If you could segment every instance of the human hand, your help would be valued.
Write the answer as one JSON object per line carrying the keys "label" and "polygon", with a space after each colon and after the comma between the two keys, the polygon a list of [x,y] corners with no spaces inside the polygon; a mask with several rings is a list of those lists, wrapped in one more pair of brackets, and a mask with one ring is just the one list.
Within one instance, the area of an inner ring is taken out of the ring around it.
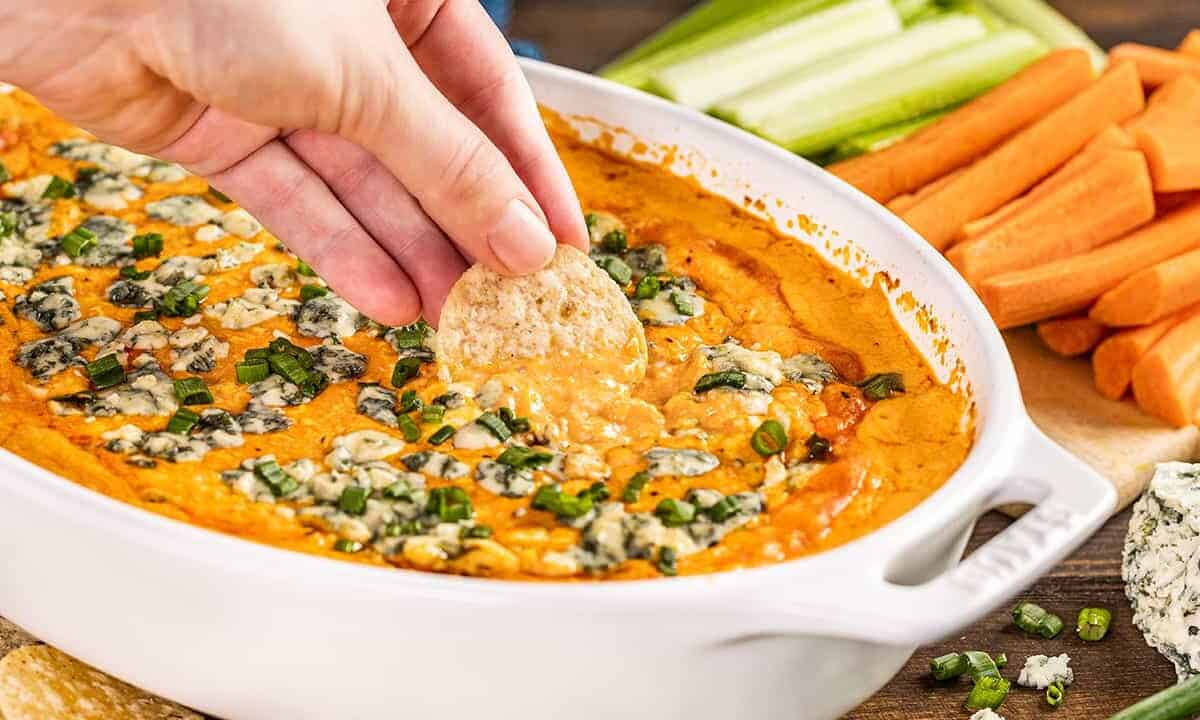
{"label": "human hand", "polygon": [[559,241],[587,249],[586,233],[573,189],[540,120],[532,95],[505,41],[476,0],[258,0],[249,3],[236,0],[8,0],[0,9],[6,40],[0,47],[0,78],[23,87],[60,114],[108,142],[179,163],[235,199],[325,278],[332,288],[374,320],[394,325],[410,322],[421,313],[435,322],[449,288],[472,261],[507,274],[529,273],[547,263]]}

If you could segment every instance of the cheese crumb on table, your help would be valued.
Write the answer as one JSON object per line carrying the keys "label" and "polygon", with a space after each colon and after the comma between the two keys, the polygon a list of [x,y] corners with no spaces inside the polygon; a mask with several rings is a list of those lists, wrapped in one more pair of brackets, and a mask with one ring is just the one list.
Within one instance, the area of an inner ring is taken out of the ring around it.
{"label": "cheese crumb on table", "polygon": [[1055,682],[1061,682],[1064,686],[1068,686],[1074,681],[1073,670],[1069,667],[1070,657],[1064,653],[1057,656],[1036,655],[1028,658],[1018,678],[1018,685],[1040,689],[1045,689]]}

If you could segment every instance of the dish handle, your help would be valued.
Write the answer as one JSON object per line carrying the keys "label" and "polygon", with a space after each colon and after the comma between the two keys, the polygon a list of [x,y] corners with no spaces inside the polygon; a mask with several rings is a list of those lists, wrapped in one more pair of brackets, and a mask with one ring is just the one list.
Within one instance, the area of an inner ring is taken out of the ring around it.
{"label": "dish handle", "polygon": [[[1002,505],[1016,503],[1029,504],[1034,507],[963,560],[921,584],[906,584],[888,579],[889,566],[880,567],[868,583],[857,582],[862,591],[840,598],[836,607],[823,607],[801,600],[795,603],[783,599],[774,609],[788,616],[789,631],[897,645],[914,646],[943,639],[985,616],[1030,585],[1081,545],[1114,511],[1118,497],[1113,485],[1031,425],[1018,452],[1018,465],[972,505],[978,514]],[[908,548],[915,551],[930,539],[925,537]],[[783,618],[774,615],[775,630]],[[769,611],[759,616],[763,620],[775,613]],[[905,557],[903,550],[892,557]]]}

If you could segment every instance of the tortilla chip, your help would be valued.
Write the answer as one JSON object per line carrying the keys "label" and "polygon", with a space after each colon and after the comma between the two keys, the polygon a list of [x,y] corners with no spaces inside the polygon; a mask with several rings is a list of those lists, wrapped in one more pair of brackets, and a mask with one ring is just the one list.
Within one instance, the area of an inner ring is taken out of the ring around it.
{"label": "tortilla chip", "polygon": [[14,651],[0,661],[0,716],[7,720],[202,720],[202,716],[108,676],[47,645],[33,645]]}
{"label": "tortilla chip", "polygon": [[438,359],[454,378],[469,369],[510,368],[527,360],[543,359],[581,361],[594,371],[600,364],[612,369],[612,377],[631,384],[644,377],[647,359],[644,330],[619,286],[585,254],[572,247],[560,245],[547,268],[522,277],[506,277],[479,265],[468,270],[453,287],[444,306],[438,332]]}
{"label": "tortilla chip", "polygon": [[39,641],[19,627],[3,618],[0,618],[0,658],[17,649],[25,646],[37,644]]}

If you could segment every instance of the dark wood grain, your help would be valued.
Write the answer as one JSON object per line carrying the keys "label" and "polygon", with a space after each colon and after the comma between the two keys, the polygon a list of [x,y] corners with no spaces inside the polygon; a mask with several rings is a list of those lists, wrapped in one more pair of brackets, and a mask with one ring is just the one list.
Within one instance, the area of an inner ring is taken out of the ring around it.
{"label": "dark wood grain", "polygon": [[[1070,630],[1052,641],[1028,637],[1013,628],[1006,607],[957,638],[918,650],[906,668],[884,689],[848,716],[847,720],[947,720],[969,716],[962,705],[969,689],[967,681],[938,685],[927,674],[928,659],[953,650],[979,649],[1007,653],[1011,663],[1005,674],[1013,680],[1029,655],[1069,653],[1077,678],[1062,709],[1050,710],[1039,692],[1016,688],[1001,711],[1011,720],[1053,716],[1057,720],[1099,720],[1173,683],[1175,676],[1169,663],[1146,645],[1133,625],[1120,577],[1120,554],[1129,514],[1125,512],[1112,520],[1071,558],[1021,595],[1062,616],[1072,629],[1078,608],[1088,605],[1103,605],[1114,612],[1113,630],[1103,642],[1091,644],[1078,640]],[[540,43],[550,61],[584,70],[593,70],[691,6],[692,0],[519,0],[512,35]],[[1200,0],[1059,0],[1055,4],[1090,33],[1105,48],[1126,40],[1173,47],[1191,27],[1200,27]],[[993,512],[980,520],[973,542],[975,546],[999,532],[1009,520]]]}

